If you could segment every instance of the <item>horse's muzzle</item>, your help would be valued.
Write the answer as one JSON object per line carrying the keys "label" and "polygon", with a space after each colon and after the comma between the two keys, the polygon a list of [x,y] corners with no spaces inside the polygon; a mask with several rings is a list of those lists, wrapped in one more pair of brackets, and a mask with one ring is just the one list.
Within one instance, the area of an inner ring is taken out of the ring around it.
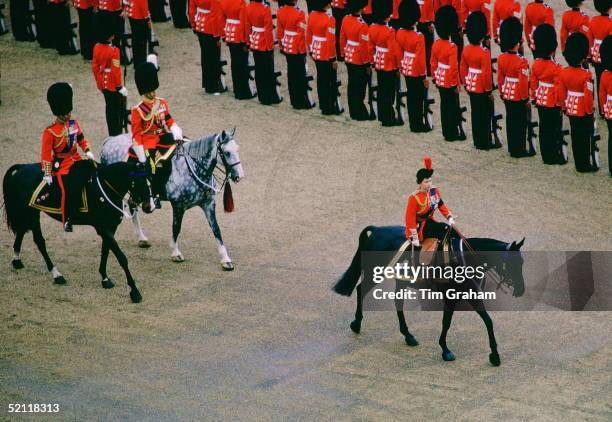
{"label": "horse's muzzle", "polygon": [[237,183],[241,182],[239,181],[243,179],[239,176],[233,176],[231,177],[232,181],[232,182]]}

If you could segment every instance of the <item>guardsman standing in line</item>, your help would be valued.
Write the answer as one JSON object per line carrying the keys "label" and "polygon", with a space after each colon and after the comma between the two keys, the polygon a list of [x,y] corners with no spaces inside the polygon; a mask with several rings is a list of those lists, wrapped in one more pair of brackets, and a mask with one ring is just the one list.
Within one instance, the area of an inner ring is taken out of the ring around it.
{"label": "guardsman standing in line", "polygon": [[431,55],[431,51],[434,40],[434,13],[433,0],[416,0],[420,8],[420,17],[416,27],[417,31],[424,35],[425,41],[426,56],[427,76],[432,76],[430,65]]}
{"label": "guardsman standing in line", "polygon": [[366,120],[370,120],[370,114],[365,105],[366,90],[369,78],[371,74],[371,64],[372,56],[369,44],[369,25],[359,16],[367,4],[367,0],[347,0],[346,5],[346,10],[348,14],[343,21],[340,33],[340,45],[342,54],[347,68],[348,78],[347,93],[350,117],[355,120],[361,121]]}
{"label": "guardsman standing in line", "polygon": [[331,7],[332,15],[335,19],[336,43],[336,56],[340,61],[342,57],[341,51],[340,40],[338,35],[340,32],[341,26],[344,18],[347,14],[346,7],[346,0],[331,0]]}
{"label": "guardsman standing in line", "polygon": [[129,19],[132,36],[133,61],[135,67],[140,64],[146,62],[146,60],[148,49],[148,45],[150,38],[151,23],[147,0],[123,0],[124,2],[125,13]]}
{"label": "guardsman standing in line", "polygon": [[307,34],[307,43],[310,54],[315,63],[317,71],[317,90],[319,106],[323,115],[339,115],[342,111],[337,108],[337,64],[335,52],[336,39],[335,30],[335,19],[327,14],[327,10],[330,6],[331,0],[312,0],[311,5],[313,11],[308,15]]}
{"label": "guardsman standing in line", "polygon": [[[599,90],[600,78],[603,71],[602,58],[600,52],[600,47],[603,41],[607,36],[612,35],[612,19],[609,15],[612,4],[612,0],[594,0],[594,6],[600,15],[592,18],[590,22],[590,37],[593,42],[590,53],[590,57],[594,67],[595,71],[597,86],[597,90]],[[603,110],[600,108],[600,114],[603,114]]]}
{"label": "guardsman standing in line", "polygon": [[497,79],[500,95],[505,104],[506,112],[506,133],[509,152],[511,156],[517,158],[532,156],[536,153],[526,149],[528,128],[529,96],[529,62],[519,52],[522,46],[522,36],[523,28],[518,18],[512,16],[503,20],[500,26],[499,36],[500,48],[503,53],[498,58],[498,64]]}
{"label": "guardsman standing in line", "polygon": [[376,0],[373,4],[373,19],[374,23],[369,27],[369,40],[371,48],[374,52],[373,61],[373,65],[377,73],[378,89],[378,95],[377,102],[378,110],[377,115],[383,126],[395,126],[403,124],[394,110],[399,75],[398,73],[400,58],[400,48],[396,40],[395,30],[388,25],[389,20],[392,12],[392,0]]}
{"label": "guardsman standing in line", "polygon": [[562,124],[562,113],[561,109],[562,101],[559,95],[559,77],[562,67],[553,59],[558,45],[554,26],[545,23],[538,26],[531,34],[534,55],[536,58],[532,65],[530,79],[530,95],[532,103],[537,107],[539,118],[539,130],[540,148],[543,162],[550,165],[559,164],[564,164],[568,161],[563,149]]}
{"label": "guardsman standing in line", "polygon": [[612,177],[612,92],[612,35],[608,35],[601,44],[600,51],[602,59],[602,65],[604,68],[601,78],[599,88],[599,103],[605,119],[607,123],[608,135],[608,160],[609,176]]}
{"label": "guardsman standing in line", "polygon": [[460,67],[460,73],[461,81],[470,96],[472,132],[474,146],[478,149],[486,150],[500,147],[502,146],[493,142],[492,134],[493,126],[493,114],[492,75],[491,54],[490,50],[482,45],[485,38],[487,29],[486,18],[482,12],[478,11],[470,14],[466,22],[466,35],[470,44],[464,48]]}
{"label": "guardsman standing in line", "polygon": [[400,48],[401,59],[400,64],[400,72],[404,76],[406,84],[406,90],[409,94],[407,98],[407,109],[410,128],[411,132],[428,132],[432,130],[427,121],[426,91],[430,85],[426,75],[427,70],[426,63],[425,38],[423,34],[415,31],[415,26],[420,16],[420,9],[416,0],[402,0],[399,9],[399,24],[400,28],[397,32],[396,38]]}
{"label": "guardsman standing in line", "polygon": [[189,10],[188,15],[192,30],[197,35],[199,43],[200,49],[202,88],[209,94],[219,95],[227,90],[222,81],[221,56],[221,38],[224,34],[225,20],[219,0],[189,0]]}
{"label": "guardsman standing in line", "polygon": [[89,147],[88,142],[84,136],[79,123],[71,117],[73,92],[71,86],[64,82],[58,82],[50,86],[47,93],[47,100],[50,106],[52,113],[56,116],[56,120],[44,130],[42,137],[41,164],[44,175],[43,180],[50,186],[53,181],[53,176],[57,179],[61,192],[62,223],[66,232],[73,232],[72,223],[78,211],[80,203],[81,190],[90,172],[89,166],[72,166],[82,159],[77,150],[77,144],[89,160],[94,160],[94,156]]}
{"label": "guardsman standing in line", "polygon": [[10,0],[9,4],[10,16],[10,23],[13,36],[16,41],[27,41],[31,42],[36,40],[36,35],[33,30],[34,25],[32,23],[33,17],[30,16],[30,1],[26,2],[22,0]]}
{"label": "guardsman standing in line", "polygon": [[124,35],[125,29],[125,22],[123,14],[123,5],[122,0],[93,0],[95,8],[97,3],[97,10],[96,14],[103,14],[114,15],[115,29],[115,37],[113,40],[113,45],[120,47],[121,39]]}
{"label": "guardsman standing in line", "polygon": [[251,89],[249,81],[248,58],[248,47],[246,43],[247,39],[245,20],[246,3],[245,0],[221,0],[221,8],[225,19],[224,34],[224,40],[227,44],[230,52],[231,62],[231,70],[233,89],[235,98],[240,100],[253,98],[256,94]]}
{"label": "guardsman standing in line", "polygon": [[572,146],[572,150],[575,162],[577,172],[593,172],[598,170],[597,162],[592,158],[595,154],[595,146],[592,141],[594,126],[594,104],[593,81],[591,72],[585,68],[589,49],[589,40],[585,35],[579,32],[574,32],[567,38],[565,50],[563,54],[568,64],[561,72],[559,77],[560,85],[560,94],[563,101],[563,108],[570,121]]}
{"label": "guardsman standing in line", "polygon": [[431,55],[431,70],[434,82],[440,93],[440,113],[443,136],[446,141],[461,141],[466,139],[462,126],[461,109],[459,99],[459,68],[457,56],[457,46],[450,41],[452,34],[458,31],[458,14],[452,6],[443,6],[438,9],[435,18],[435,28],[440,38],[433,43]]}
{"label": "guardsman standing in line", "polygon": [[[464,26],[467,19],[472,12],[480,11],[485,15],[487,23],[487,35],[486,39],[488,43],[491,37],[491,30],[490,26],[491,22],[491,0],[463,0],[462,5],[462,11],[460,16],[464,23]],[[489,45],[486,47],[490,47]]]}
{"label": "guardsman standing in line", "polygon": [[566,0],[566,5],[571,8],[562,14],[562,19],[560,33],[560,40],[561,52],[565,52],[565,44],[569,35],[575,32],[583,33],[587,37],[590,46],[592,42],[589,29],[590,20],[588,16],[581,11],[580,8],[584,0]]}
{"label": "guardsman standing in line", "polygon": [[529,47],[533,54],[535,48],[533,38],[533,33],[538,26],[542,24],[547,24],[555,27],[554,10],[546,4],[545,5],[544,0],[534,0],[526,6],[524,14],[524,23],[523,21],[525,38]]}
{"label": "guardsman standing in line", "polygon": [[246,6],[245,15],[246,32],[249,38],[249,46],[253,54],[255,65],[255,77],[258,96],[260,103],[266,105],[278,104],[283,100],[278,91],[274,63],[274,39],[272,19],[272,13],[270,7],[262,3],[262,0],[250,0],[250,3]]}
{"label": "guardsman standing in line", "polygon": [[97,87],[103,94],[106,106],[105,109],[106,120],[109,136],[115,136],[122,133],[122,126],[125,110],[123,97],[127,97],[128,92],[122,82],[119,48],[112,45],[112,39],[115,37],[113,24],[115,17],[111,15],[97,15],[95,21],[95,26],[98,33],[98,42],[93,49],[92,70]]}
{"label": "guardsman standing in line", "polygon": [[55,41],[55,48],[60,55],[75,55],[79,53],[79,51],[73,43],[73,34],[71,21],[70,10],[66,0],[49,0],[49,17],[53,30]]}
{"label": "guardsman standing in line", "polygon": [[464,44],[463,38],[465,23],[466,19],[462,15],[463,11],[463,7],[462,0],[434,0],[433,6],[434,14],[441,7],[447,5],[454,7],[459,17],[459,31],[453,35],[451,39],[458,49],[458,60],[460,61]]}
{"label": "guardsman standing in line", "polygon": [[306,68],[306,38],[305,34],[306,26],[306,20],[305,13],[297,7],[295,0],[279,0],[279,8],[277,12],[277,25],[276,30],[281,52],[285,55],[287,63],[287,78],[291,104],[294,109],[310,109],[314,106],[309,97],[309,93],[308,78]]}
{"label": "guardsman standing in line", "polygon": [[94,4],[93,0],[73,0],[73,4],[77,11],[79,20],[78,25],[79,36],[81,52],[82,57],[87,60],[92,60],[93,48],[95,43],[94,26]]}
{"label": "guardsman standing in line", "polygon": [[511,17],[514,17],[520,20],[521,19],[520,10],[521,12],[521,7],[520,3],[516,0],[495,0],[493,9],[492,26],[493,34],[495,42],[498,44],[500,43],[499,39],[500,35],[500,26],[503,21]]}
{"label": "guardsman standing in line", "polygon": [[50,3],[46,0],[33,0],[35,24],[36,30],[36,38],[41,48],[46,48],[51,49],[55,48],[54,23],[53,25]]}

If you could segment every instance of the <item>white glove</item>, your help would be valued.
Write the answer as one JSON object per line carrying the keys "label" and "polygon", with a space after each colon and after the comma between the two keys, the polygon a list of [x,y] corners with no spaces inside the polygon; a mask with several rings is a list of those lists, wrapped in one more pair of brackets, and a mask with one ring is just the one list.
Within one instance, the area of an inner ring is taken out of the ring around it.
{"label": "white glove", "polygon": [[43,179],[44,182],[48,184],[46,185],[51,185],[53,181],[53,180],[52,176],[44,176]]}
{"label": "white glove", "polygon": [[418,237],[412,239],[412,244],[414,247],[418,247],[420,246],[420,242],[418,238]]}
{"label": "white glove", "polygon": [[146,158],[144,150],[144,147],[141,145],[133,145],[133,149],[140,163],[144,163],[146,162]]}
{"label": "white glove", "polygon": [[127,97],[128,95],[128,91],[126,87],[124,86],[122,86],[118,91],[122,96]]}
{"label": "white glove", "polygon": [[158,57],[156,54],[148,54],[146,60],[148,62],[153,64],[157,70],[159,70]]}
{"label": "white glove", "polygon": [[95,158],[93,152],[89,151],[88,151],[86,152],[85,153],[85,154],[87,158],[88,159],[93,161]]}
{"label": "white glove", "polygon": [[170,130],[172,134],[175,141],[179,141],[183,139],[183,134],[182,130],[177,124],[173,124],[170,128]]}
{"label": "white glove", "polygon": [[451,227],[452,226],[455,224],[455,220],[451,215],[448,219],[448,223]]}

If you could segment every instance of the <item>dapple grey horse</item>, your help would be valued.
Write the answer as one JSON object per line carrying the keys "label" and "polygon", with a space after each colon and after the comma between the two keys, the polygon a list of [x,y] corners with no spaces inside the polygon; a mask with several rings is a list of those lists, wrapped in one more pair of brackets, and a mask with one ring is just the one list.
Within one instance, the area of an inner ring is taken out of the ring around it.
{"label": "dapple grey horse", "polygon": [[[216,239],[222,267],[225,271],[231,271],[234,267],[222,239],[215,213],[215,194],[223,188],[224,182],[229,183],[228,178],[237,183],[245,176],[239,155],[239,147],[234,138],[235,128],[230,132],[225,131],[196,140],[184,142],[183,146],[178,146],[171,160],[172,168],[169,178],[165,186],[166,198],[172,205],[173,212],[172,243],[171,241],[172,252],[171,257],[174,262],[184,262],[184,257],[178,247],[178,239],[185,210],[198,206],[203,210]],[[102,148],[101,157],[102,163],[111,163],[125,160],[132,142],[131,134],[123,134],[105,139]],[[150,245],[141,227],[137,212],[135,210],[133,220],[139,239],[139,247],[149,247]],[[216,169],[223,174],[219,177],[214,174]],[[220,178],[221,182],[216,181]]]}

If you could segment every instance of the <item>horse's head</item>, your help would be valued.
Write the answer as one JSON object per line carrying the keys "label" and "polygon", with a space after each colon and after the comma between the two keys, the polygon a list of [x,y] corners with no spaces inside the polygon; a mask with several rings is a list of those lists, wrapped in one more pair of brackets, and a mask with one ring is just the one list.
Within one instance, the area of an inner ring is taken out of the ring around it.
{"label": "horse's head", "polygon": [[234,127],[231,132],[222,131],[222,132],[218,137],[217,143],[218,147],[218,153],[225,168],[226,174],[230,177],[233,182],[238,183],[245,176],[242,164],[241,163],[239,153],[239,146],[235,140],[235,134],[236,128]]}
{"label": "horse's head", "polygon": [[507,245],[506,250],[502,255],[501,262],[498,269],[503,282],[513,288],[513,294],[515,297],[519,297],[523,295],[525,290],[524,285],[523,268],[524,260],[521,254],[520,250],[525,241],[525,237],[521,241],[517,242],[515,241]]}
{"label": "horse's head", "polygon": [[131,201],[140,206],[145,213],[151,213],[155,208],[152,197],[150,185],[148,179],[148,173],[146,169],[143,165],[139,164],[134,166],[128,171],[129,185],[129,192]]}

